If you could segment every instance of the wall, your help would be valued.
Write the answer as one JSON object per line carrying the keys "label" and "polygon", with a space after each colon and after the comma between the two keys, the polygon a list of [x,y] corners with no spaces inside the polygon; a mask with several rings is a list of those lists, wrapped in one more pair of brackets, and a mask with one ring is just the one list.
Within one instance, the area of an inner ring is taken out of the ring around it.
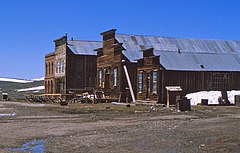
{"label": "wall", "polygon": [[[154,56],[153,53],[153,49],[145,49],[147,50],[143,50],[143,58],[139,60],[138,61],[138,66],[137,70],[138,74],[137,79],[137,99],[140,100],[159,101],[159,97],[161,96],[161,88],[159,88],[160,78],[160,73],[159,56]],[[153,72],[156,72],[157,74],[156,92],[153,92]],[[142,73],[142,91],[139,90],[140,82],[140,73]]]}
{"label": "wall", "polygon": [[55,68],[55,55],[56,54],[52,53],[45,56],[45,77],[44,81],[45,91],[46,94],[55,93],[55,83],[54,74],[55,70],[54,72]]}
{"label": "wall", "polygon": [[[130,77],[131,82],[133,83],[133,87],[136,95],[136,79],[134,82],[134,77],[135,79],[137,74],[136,72],[137,68],[136,67],[137,65],[128,61],[124,56],[122,53],[123,48],[121,43],[118,43],[115,38],[115,29],[104,32],[104,33],[100,34],[103,36],[103,48],[98,50],[97,63],[97,74],[96,89],[100,90],[101,91],[103,90],[109,96],[113,98],[118,98],[121,93],[121,101],[126,101],[126,95],[130,101],[131,99],[131,95],[126,93],[130,90],[125,90],[128,86],[125,74],[123,68],[123,61],[121,60],[125,60],[125,63],[127,67]],[[114,85],[114,71],[115,67],[117,70],[117,78],[116,76],[117,83],[115,87]],[[100,83],[99,75],[99,71],[102,71],[102,83]]]}
{"label": "wall", "polygon": [[[182,95],[186,95],[188,93],[196,92],[200,91],[221,90],[239,90],[240,88],[240,80],[239,82],[240,73],[238,72],[227,72],[221,71],[223,72],[205,71],[168,71],[164,70],[160,73],[163,79],[161,86],[163,90],[162,94],[163,96],[162,101],[165,102],[166,100],[166,91],[165,86],[180,86],[183,90]],[[217,73],[218,74],[228,74],[228,81],[226,86],[224,86],[214,87],[214,82],[213,75]]]}
{"label": "wall", "polygon": [[87,90],[87,88],[93,88],[95,87],[96,75],[96,70],[97,72],[96,65],[96,56],[92,55],[77,55],[73,54],[68,48],[67,57],[67,76],[66,80],[67,82],[67,90],[70,91],[80,92],[80,90]]}

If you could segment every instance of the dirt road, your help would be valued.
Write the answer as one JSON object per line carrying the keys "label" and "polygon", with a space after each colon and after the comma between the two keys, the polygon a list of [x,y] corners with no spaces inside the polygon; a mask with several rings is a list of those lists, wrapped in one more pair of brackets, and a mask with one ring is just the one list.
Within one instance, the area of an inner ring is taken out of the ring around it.
{"label": "dirt road", "polygon": [[35,104],[12,102],[0,102],[0,152],[64,152],[91,152],[95,153],[122,152],[166,153],[193,152],[240,152],[240,108],[234,107],[203,107],[201,106],[193,107],[191,112],[178,112],[173,108],[168,109],[160,107],[153,109],[148,106],[133,106],[129,107],[123,106],[117,106],[109,104],[74,104],[62,107],[57,105],[49,104]]}

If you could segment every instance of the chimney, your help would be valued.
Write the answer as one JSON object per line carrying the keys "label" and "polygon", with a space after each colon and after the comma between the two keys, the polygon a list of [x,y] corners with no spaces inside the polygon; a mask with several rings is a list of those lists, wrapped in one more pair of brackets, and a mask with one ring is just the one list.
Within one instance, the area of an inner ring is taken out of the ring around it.
{"label": "chimney", "polygon": [[113,38],[115,38],[115,35],[116,29],[112,29],[101,33],[102,37],[103,35],[103,40],[107,40]]}
{"label": "chimney", "polygon": [[107,47],[111,47],[114,43],[115,45],[115,35],[116,29],[112,29],[107,31],[101,33],[101,34],[103,37],[103,48]]}

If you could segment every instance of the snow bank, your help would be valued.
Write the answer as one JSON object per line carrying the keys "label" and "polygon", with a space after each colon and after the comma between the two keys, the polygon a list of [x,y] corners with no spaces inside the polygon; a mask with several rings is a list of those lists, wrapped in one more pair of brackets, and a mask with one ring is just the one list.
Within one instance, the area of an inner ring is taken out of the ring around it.
{"label": "snow bank", "polygon": [[44,90],[44,86],[37,86],[39,87],[35,87],[23,89],[18,89],[17,92],[31,91],[35,91]]}
{"label": "snow bank", "polygon": [[[196,104],[201,103],[201,99],[208,99],[208,104],[219,104],[218,99],[220,96],[221,98],[221,91],[199,91],[201,92],[191,93],[186,95],[187,98],[192,100],[189,101],[191,101],[191,105],[198,105]],[[240,91],[237,91],[233,90],[231,91],[227,91],[228,97],[228,101],[229,99],[230,103],[234,103],[234,96],[236,95],[240,95]]]}
{"label": "snow bank", "polygon": [[44,79],[44,77],[40,78],[37,78],[31,80],[33,81],[43,81]]}
{"label": "snow bank", "polygon": [[12,82],[21,83],[27,83],[32,82],[34,81],[28,80],[19,79],[7,78],[0,78],[0,81]]}

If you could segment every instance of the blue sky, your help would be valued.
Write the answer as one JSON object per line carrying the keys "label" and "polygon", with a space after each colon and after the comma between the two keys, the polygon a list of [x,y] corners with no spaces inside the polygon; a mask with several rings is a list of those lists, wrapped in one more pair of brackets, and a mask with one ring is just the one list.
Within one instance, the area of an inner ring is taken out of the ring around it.
{"label": "blue sky", "polygon": [[54,45],[53,40],[68,33],[69,38],[88,40],[101,40],[100,33],[109,29],[116,28],[118,33],[126,33],[144,35],[150,35],[193,38],[220,39],[227,40],[240,40],[240,0],[117,0],[62,0],[0,0],[0,58],[0,77],[8,77],[30,79],[44,76],[44,58],[45,54],[54,51]]}

